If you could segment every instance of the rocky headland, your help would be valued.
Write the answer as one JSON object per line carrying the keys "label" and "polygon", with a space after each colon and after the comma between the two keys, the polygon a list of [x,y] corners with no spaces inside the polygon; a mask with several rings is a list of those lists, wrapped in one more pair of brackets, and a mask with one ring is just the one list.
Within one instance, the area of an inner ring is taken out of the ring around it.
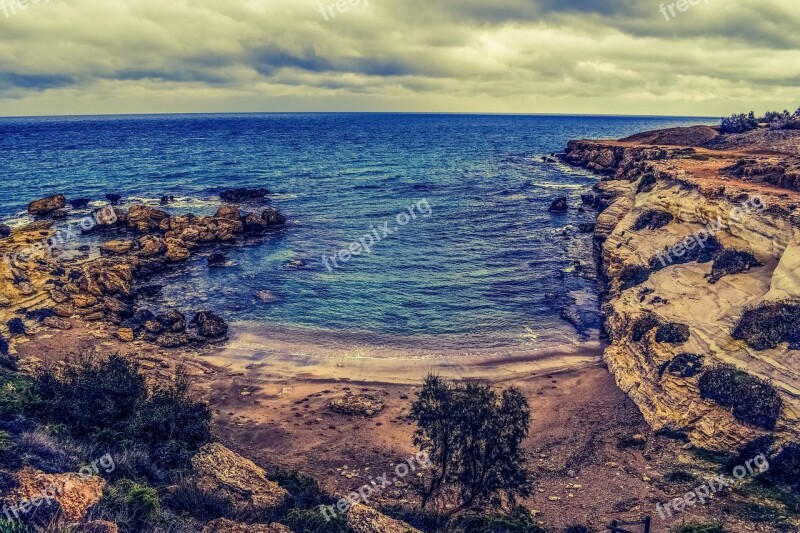
{"label": "rocky headland", "polygon": [[800,250],[800,131],[760,129],[740,134],[721,135],[716,128],[700,126],[643,133],[618,141],[577,140],[570,142],[561,158],[565,163],[590,169],[603,175],[592,194],[583,196],[583,202],[600,210],[594,234],[599,271],[606,287],[601,310],[610,343],[603,356],[619,387],[634,401],[653,428],[708,450],[730,452],[755,442],[775,456],[796,456],[800,439],[800,359],[797,352]]}

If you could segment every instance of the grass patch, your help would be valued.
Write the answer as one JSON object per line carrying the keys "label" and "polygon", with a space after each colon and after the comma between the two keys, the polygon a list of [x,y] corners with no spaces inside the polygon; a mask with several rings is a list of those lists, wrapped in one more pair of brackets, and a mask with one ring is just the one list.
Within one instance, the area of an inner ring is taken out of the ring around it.
{"label": "grass patch", "polygon": [[713,284],[720,280],[723,276],[739,274],[755,267],[763,266],[751,252],[745,250],[735,249],[726,249],[715,258],[712,267],[712,271],[709,277],[709,283]]}
{"label": "grass patch", "polygon": [[704,357],[702,355],[687,353],[682,353],[671,360],[666,367],[666,371],[673,375],[677,375],[684,378],[690,378],[700,373],[703,366]]}
{"label": "grass patch", "polygon": [[657,210],[647,210],[640,214],[634,223],[630,228],[634,231],[640,231],[644,229],[657,230],[669,224],[674,219],[673,215],[665,211]]}
{"label": "grass patch", "polygon": [[631,339],[635,342],[641,341],[649,331],[662,325],[663,323],[657,316],[650,313],[646,313],[635,320],[631,329]]}
{"label": "grass patch", "polygon": [[731,336],[737,340],[744,340],[748,345],[757,350],[765,350],[775,348],[784,342],[790,342],[790,349],[800,349],[800,302],[796,301],[785,300],[779,301],[763,302],[753,307],[746,309],[734,328]]}
{"label": "grass patch", "polygon": [[743,422],[769,430],[773,430],[780,415],[782,407],[782,401],[774,387],[767,381],[760,379],[728,365],[723,365],[708,370],[701,376],[699,384],[702,397],[712,400],[724,407],[731,409],[734,417]]}
{"label": "grass patch", "polygon": [[673,533],[728,533],[723,524],[719,522],[702,523],[696,522],[679,526],[673,530]]}

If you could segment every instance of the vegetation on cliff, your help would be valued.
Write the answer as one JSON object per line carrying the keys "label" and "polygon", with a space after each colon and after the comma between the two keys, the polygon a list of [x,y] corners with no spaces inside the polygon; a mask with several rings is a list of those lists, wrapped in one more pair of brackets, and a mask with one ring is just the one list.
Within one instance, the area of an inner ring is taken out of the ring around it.
{"label": "vegetation on cliff", "polygon": [[732,337],[737,340],[744,340],[748,345],[757,350],[765,350],[775,348],[784,342],[790,342],[790,348],[795,349],[800,343],[800,301],[786,301],[762,302],[745,310],[732,332]]}
{"label": "vegetation on cliff", "polygon": [[702,398],[710,399],[722,406],[731,409],[734,417],[743,422],[769,430],[774,430],[782,408],[782,401],[778,393],[770,383],[729,365],[721,365],[704,372],[699,381],[699,385]]}

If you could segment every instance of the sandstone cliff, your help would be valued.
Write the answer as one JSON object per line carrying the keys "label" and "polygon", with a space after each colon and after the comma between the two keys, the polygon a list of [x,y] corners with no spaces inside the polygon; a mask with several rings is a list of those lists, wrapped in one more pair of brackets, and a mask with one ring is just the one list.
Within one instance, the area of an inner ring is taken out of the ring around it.
{"label": "sandstone cliff", "polygon": [[[631,397],[652,427],[686,435],[695,446],[728,452],[764,434],[776,435],[778,446],[800,442],[800,353],[784,342],[773,348],[759,350],[731,334],[746,309],[761,302],[800,299],[800,209],[800,194],[791,189],[798,166],[795,156],[800,139],[783,143],[794,150],[767,153],[758,145],[743,149],[707,149],[700,146],[724,146],[714,129],[704,127],[669,131],[617,141],[571,141],[562,159],[567,163],[592,169],[604,175],[594,194],[583,199],[600,210],[595,237],[601,275],[609,282],[602,310],[611,343],[603,356],[619,387]],[[699,383],[705,371],[729,364],[776,390],[779,415],[774,425],[748,423],[736,410],[701,395]],[[741,272],[711,277],[713,260],[723,250],[747,251],[758,261],[744,265]],[[688,326],[688,341],[683,339],[684,326]]]}

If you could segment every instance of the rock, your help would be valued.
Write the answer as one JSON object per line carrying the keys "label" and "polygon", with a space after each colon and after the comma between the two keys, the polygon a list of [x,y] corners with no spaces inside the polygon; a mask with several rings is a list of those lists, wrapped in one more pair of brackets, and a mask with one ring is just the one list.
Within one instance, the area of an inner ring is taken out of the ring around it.
{"label": "rock", "polygon": [[121,341],[126,342],[132,342],[134,339],[134,330],[131,328],[119,328],[117,332],[117,336]]}
{"label": "rock", "polygon": [[214,313],[209,311],[202,311],[197,313],[189,325],[197,326],[199,334],[207,338],[220,338],[225,336],[228,330],[228,326],[222,318]]}
{"label": "rock", "polygon": [[12,228],[9,226],[5,224],[0,224],[0,238],[4,238],[10,236],[12,232]]}
{"label": "rock", "polygon": [[269,227],[283,225],[286,221],[285,217],[281,214],[274,208],[268,207],[262,212],[261,217],[267,224]]}
{"label": "rock", "polygon": [[552,213],[564,213],[568,211],[568,206],[566,197],[560,197],[553,201],[548,210]]}
{"label": "rock", "polygon": [[121,195],[117,194],[106,194],[105,197],[112,205],[114,205],[118,204],[121,200],[122,199]]}
{"label": "rock", "polygon": [[69,203],[73,209],[81,209],[87,207],[91,200],[92,199],[86,198],[76,198],[78,199],[73,199],[69,201]]}
{"label": "rock", "polygon": [[595,230],[596,224],[592,223],[582,223],[578,225],[579,231],[582,233],[593,233]]}
{"label": "rock", "polygon": [[341,398],[333,399],[329,405],[333,411],[349,415],[355,415],[371,417],[383,410],[384,406],[382,401],[370,395],[348,395]]}
{"label": "rock", "polygon": [[234,522],[225,518],[220,518],[210,522],[203,528],[202,533],[294,533],[288,528],[278,523],[268,524],[246,524]]}
{"label": "rock", "polygon": [[239,508],[255,508],[260,510],[277,509],[287,500],[288,492],[276,483],[268,479],[264,470],[249,460],[233,452],[218,442],[204,445],[191,460],[196,483],[202,490],[227,497]]}
{"label": "rock", "polygon": [[104,308],[108,310],[109,312],[117,315],[123,318],[128,318],[133,316],[134,308],[133,302],[109,296],[105,296],[103,299]]}
{"label": "rock", "polygon": [[100,247],[101,252],[117,255],[123,255],[128,253],[134,248],[134,243],[130,241],[113,240],[105,243]]}
{"label": "rock", "polygon": [[262,199],[270,192],[266,189],[261,188],[257,189],[238,188],[221,192],[220,195],[221,199],[227,202],[236,203],[248,200]]}
{"label": "rock", "polygon": [[162,205],[166,205],[170,203],[174,203],[176,198],[172,195],[165,195],[160,198],[160,204]]}
{"label": "rock", "polygon": [[236,205],[229,204],[225,204],[219,208],[213,218],[218,218],[232,220],[241,220],[241,215],[239,210]]}
{"label": "rock", "polygon": [[168,313],[156,316],[156,320],[169,330],[176,333],[184,331],[187,324],[185,316],[180,311],[174,310],[168,311]]}
{"label": "rock", "polygon": [[163,333],[156,338],[155,343],[157,345],[164,348],[176,348],[188,344],[190,341],[189,337],[184,333]]}
{"label": "rock", "polygon": [[351,507],[346,517],[347,522],[351,529],[355,533],[422,533],[421,531],[404,522],[390,518],[374,509],[357,503]]}
{"label": "rock", "polygon": [[59,304],[54,307],[53,310],[54,315],[58,317],[67,318],[72,316],[77,313],[72,306],[68,304]]}
{"label": "rock", "polygon": [[184,261],[189,259],[191,255],[190,251],[185,247],[183,246],[183,242],[177,239],[166,239],[166,245],[167,249],[164,257],[169,261],[174,262]]}
{"label": "rock", "polygon": [[277,300],[278,298],[270,292],[265,290],[255,292],[255,297],[264,302],[272,302]]}
{"label": "rock", "polygon": [[208,258],[208,264],[210,267],[223,266],[227,262],[226,258],[223,254],[217,253],[211,253]]}
{"label": "rock", "polygon": [[167,329],[162,323],[157,320],[146,320],[143,325],[144,328],[148,333],[157,334],[163,333]]}
{"label": "rock", "polygon": [[130,207],[127,216],[127,226],[135,228],[140,231],[145,232],[161,229],[165,231],[169,229],[169,215],[165,212],[148,206],[136,204]]}
{"label": "rock", "polygon": [[[86,515],[90,508],[101,499],[106,482],[100,477],[75,473],[49,474],[26,466],[16,474],[18,486],[11,490],[5,501],[12,505],[16,505],[25,500],[30,501],[38,496],[41,503],[41,496],[44,492],[48,497],[52,494],[52,501],[58,505],[58,509],[65,518],[71,521],[81,521]],[[40,512],[48,508],[46,502],[42,502],[39,507],[34,507],[35,511]]]}
{"label": "rock", "polygon": [[245,232],[251,234],[256,234],[263,233],[269,226],[267,222],[263,218],[258,215],[254,213],[249,213],[242,218],[243,223]]}
{"label": "rock", "polygon": [[59,209],[49,214],[54,219],[62,219],[67,217],[68,216],[68,212],[64,209]]}
{"label": "rock", "polygon": [[32,215],[46,215],[51,213],[66,206],[66,199],[61,193],[56,195],[31,202],[28,206],[28,212]]}
{"label": "rock", "polygon": [[75,307],[80,308],[86,308],[94,306],[98,304],[98,299],[92,296],[83,294],[76,294],[72,296],[72,302]]}
{"label": "rock", "polygon": [[138,242],[140,248],[137,253],[140,257],[155,257],[163,254],[169,249],[166,241],[163,237],[150,235],[147,235],[140,238]]}
{"label": "rock", "polygon": [[72,323],[64,318],[59,318],[54,316],[52,317],[48,317],[43,320],[43,324],[48,327],[55,329],[64,330],[68,330],[72,328]]}

